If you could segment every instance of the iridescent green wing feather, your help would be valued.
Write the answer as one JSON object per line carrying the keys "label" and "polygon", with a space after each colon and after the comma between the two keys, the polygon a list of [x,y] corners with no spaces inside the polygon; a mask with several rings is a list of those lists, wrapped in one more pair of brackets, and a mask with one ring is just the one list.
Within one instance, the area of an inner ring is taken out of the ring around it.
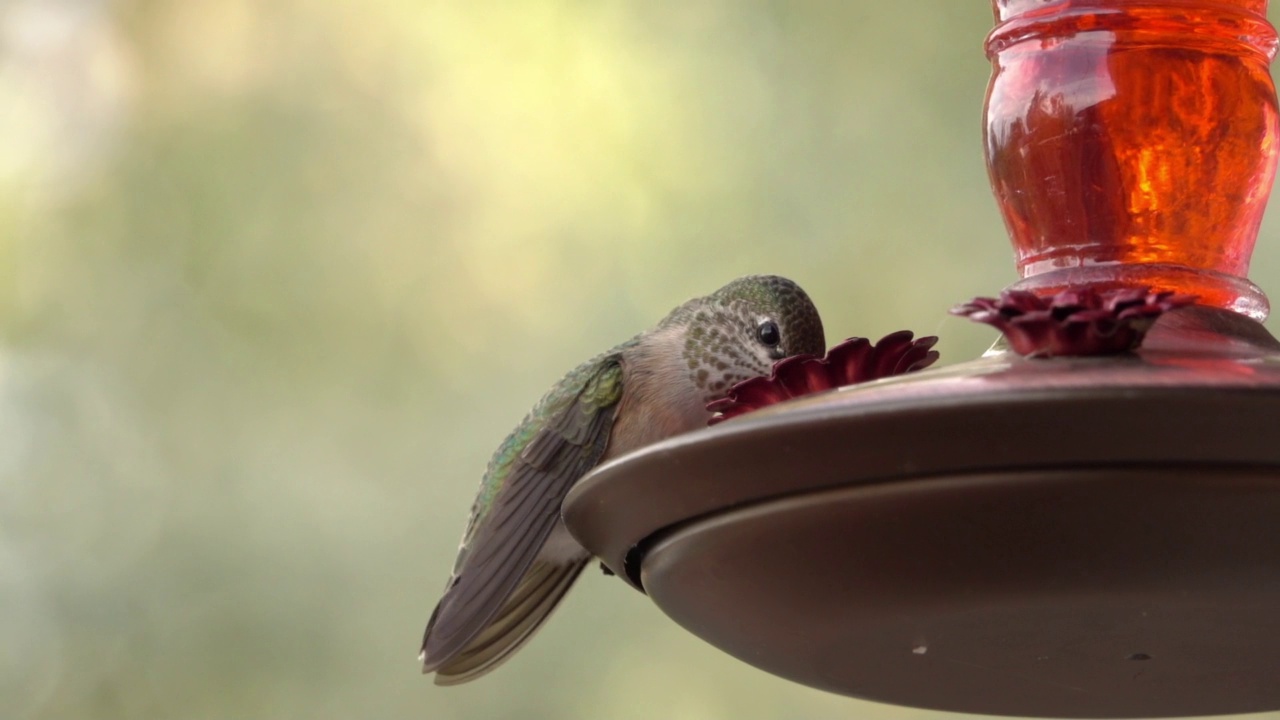
{"label": "iridescent green wing feather", "polygon": [[596,465],[604,454],[623,387],[620,348],[581,365],[557,383],[500,446],[491,461],[480,489],[450,582],[427,627],[422,649],[424,673],[433,671],[460,653],[483,631],[513,593],[557,523],[561,503],[574,483]]}

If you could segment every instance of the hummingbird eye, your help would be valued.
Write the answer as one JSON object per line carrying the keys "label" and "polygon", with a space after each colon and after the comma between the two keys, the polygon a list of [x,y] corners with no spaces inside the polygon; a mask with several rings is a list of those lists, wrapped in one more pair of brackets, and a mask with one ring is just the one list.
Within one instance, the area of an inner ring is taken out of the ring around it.
{"label": "hummingbird eye", "polygon": [[768,347],[777,347],[781,340],[780,331],[776,323],[771,320],[765,320],[757,326],[757,336],[761,343]]}

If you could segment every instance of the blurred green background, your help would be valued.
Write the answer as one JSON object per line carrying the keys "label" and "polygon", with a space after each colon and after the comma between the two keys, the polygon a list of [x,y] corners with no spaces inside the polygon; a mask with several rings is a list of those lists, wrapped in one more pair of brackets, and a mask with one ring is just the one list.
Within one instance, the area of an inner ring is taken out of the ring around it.
{"label": "blurred green background", "polygon": [[[589,572],[552,622],[519,657],[476,685],[436,689],[414,661],[421,631],[445,581],[475,487],[492,449],[556,377],[573,365],[655,321],[674,305],[747,272],[778,272],[800,281],[823,312],[830,340],[908,329],[941,335],[945,362],[975,358],[994,334],[944,314],[949,305],[1013,281],[1011,255],[987,186],[978,127],[989,68],[980,45],[992,22],[986,1],[849,2],[577,0],[275,0],[5,0],[0,10],[0,718],[638,718],[923,717],[932,713],[863,703],[795,686],[732,659],[682,631],[622,582]],[[1269,220],[1255,258],[1254,281],[1280,290],[1280,226]]]}

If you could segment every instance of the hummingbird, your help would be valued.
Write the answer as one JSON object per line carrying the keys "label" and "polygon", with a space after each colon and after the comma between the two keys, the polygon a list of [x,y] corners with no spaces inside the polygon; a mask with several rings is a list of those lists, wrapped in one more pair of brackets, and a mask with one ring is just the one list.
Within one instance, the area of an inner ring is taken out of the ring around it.
{"label": "hummingbird", "polygon": [[655,326],[574,368],[556,383],[497,448],[483,478],[446,588],[426,627],[419,657],[424,674],[434,672],[436,685],[462,684],[490,672],[521,648],[549,616],[593,556],[572,538],[560,517],[560,507],[571,487],[596,465],[671,436],[706,426],[711,414],[705,405],[722,397],[736,382],[768,373],[776,361],[795,354],[823,355],[825,342],[821,319],[809,296],[795,283],[779,276],[757,275],[738,278],[708,296],[695,298],[675,308]]}

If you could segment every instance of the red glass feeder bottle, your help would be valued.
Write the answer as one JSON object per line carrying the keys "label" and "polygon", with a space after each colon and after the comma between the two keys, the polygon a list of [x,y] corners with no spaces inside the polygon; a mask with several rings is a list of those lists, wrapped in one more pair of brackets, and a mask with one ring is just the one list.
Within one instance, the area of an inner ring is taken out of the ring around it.
{"label": "red glass feeder bottle", "polygon": [[[1261,326],[1268,302],[1246,273],[1277,162],[1277,98],[1267,69],[1277,47],[1264,0],[993,0],[997,25],[986,44],[994,69],[986,103],[985,149],[993,190],[1011,236],[1021,280],[1003,297],[963,305],[963,312],[1019,333],[978,360],[786,400],[618,459],[583,479],[564,504],[565,519],[579,541],[688,630],[746,662],[812,687],[883,702],[971,713],[1064,717],[1158,717],[1280,710],[1280,429],[1280,344]],[[1122,314],[1138,323],[1118,346],[1105,342]]]}
{"label": "red glass feeder bottle", "polygon": [[992,186],[1012,240],[1024,289],[1057,290],[1082,284],[1144,285],[1198,295],[1206,305],[1236,310],[1261,321],[1268,314],[1265,295],[1245,279],[1280,152],[1276,97],[1268,66],[1276,50],[1276,32],[1265,20],[1266,0],[1155,1],[1061,0],[996,0],[997,26],[986,46],[995,68],[987,97],[985,149]]}

